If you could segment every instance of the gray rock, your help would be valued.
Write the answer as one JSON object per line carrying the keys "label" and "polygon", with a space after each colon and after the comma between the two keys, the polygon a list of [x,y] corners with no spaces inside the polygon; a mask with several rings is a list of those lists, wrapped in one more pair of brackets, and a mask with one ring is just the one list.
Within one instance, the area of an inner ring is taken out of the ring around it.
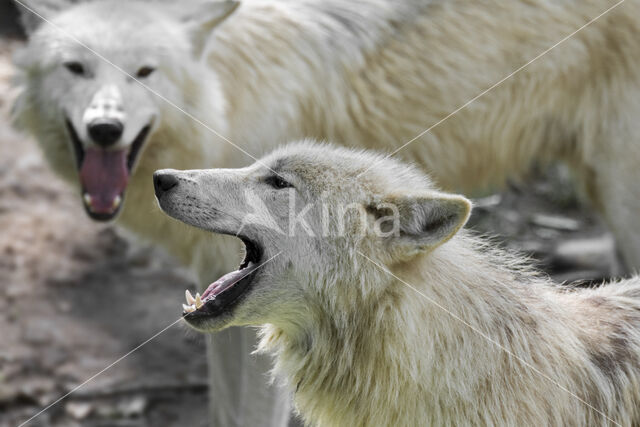
{"label": "gray rock", "polygon": [[143,396],[138,396],[128,399],[119,403],[118,409],[121,414],[126,417],[137,417],[143,415],[146,408],[148,404],[148,400]]}
{"label": "gray rock", "polygon": [[611,234],[607,233],[596,237],[561,241],[556,247],[552,256],[556,265],[562,266],[576,270],[582,270],[597,271],[601,272],[601,277],[615,276],[620,273],[620,268],[617,259],[614,240]]}
{"label": "gray rock", "polygon": [[86,418],[90,415],[93,410],[93,406],[88,402],[68,402],[65,406],[65,410],[67,414],[68,414],[73,418],[77,420],[81,420]]}
{"label": "gray rock", "polygon": [[535,225],[546,228],[564,231],[576,231],[580,229],[580,222],[574,219],[562,216],[557,215],[539,214],[535,214],[530,218],[530,222]]}

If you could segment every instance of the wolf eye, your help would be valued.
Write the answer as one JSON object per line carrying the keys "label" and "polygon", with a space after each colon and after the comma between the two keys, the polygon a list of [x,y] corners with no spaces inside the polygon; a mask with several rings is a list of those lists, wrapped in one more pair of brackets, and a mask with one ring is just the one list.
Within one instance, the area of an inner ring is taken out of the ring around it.
{"label": "wolf eye", "polygon": [[278,176],[271,176],[265,179],[265,183],[266,183],[272,187],[278,189],[290,188],[294,186],[293,185],[284,179]]}
{"label": "wolf eye", "polygon": [[154,72],[155,70],[156,69],[150,66],[142,66],[137,72],[137,77],[142,78],[144,78],[148,76]]}
{"label": "wolf eye", "polygon": [[72,61],[73,62],[68,62],[64,63],[64,65],[72,74],[79,75],[84,75],[85,71],[84,67],[80,62]]}

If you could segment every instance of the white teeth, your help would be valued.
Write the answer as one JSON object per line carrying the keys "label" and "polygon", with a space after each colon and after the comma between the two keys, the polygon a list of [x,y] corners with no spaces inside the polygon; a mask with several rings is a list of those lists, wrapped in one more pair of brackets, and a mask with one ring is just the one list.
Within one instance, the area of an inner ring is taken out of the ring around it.
{"label": "white teeth", "polygon": [[189,290],[186,290],[185,293],[186,300],[189,305],[193,305],[196,301],[194,297],[192,295]]}
{"label": "white teeth", "polygon": [[84,193],[83,198],[84,201],[87,206],[91,206],[92,204],[92,200],[91,196],[87,193]]}
{"label": "white teeth", "polygon": [[113,200],[112,204],[112,208],[114,209],[118,208],[121,203],[122,200],[120,195],[117,195]]}
{"label": "white teeth", "polygon": [[191,313],[202,307],[204,305],[199,293],[196,293],[195,299],[189,290],[185,290],[185,296],[187,303],[182,305],[184,313]]}

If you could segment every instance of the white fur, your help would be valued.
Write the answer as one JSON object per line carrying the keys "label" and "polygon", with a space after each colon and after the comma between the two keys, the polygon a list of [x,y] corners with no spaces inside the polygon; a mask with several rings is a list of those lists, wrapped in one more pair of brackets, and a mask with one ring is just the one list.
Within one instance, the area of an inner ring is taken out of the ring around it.
{"label": "white fur", "polygon": [[[406,142],[611,6],[603,0],[576,7],[572,2],[505,2],[386,0],[357,2],[305,0],[297,1],[246,0],[214,34],[207,46],[207,68],[187,58],[186,36],[159,5],[153,8],[130,1],[115,8],[103,4],[75,7],[56,21],[118,63],[145,56],[163,60],[165,76],[154,88],[251,153],[257,156],[280,142],[308,136],[391,151]],[[424,165],[443,188],[469,192],[501,185],[505,178],[523,176],[533,163],[560,159],[572,165],[586,194],[603,214],[614,232],[630,268],[640,266],[640,238],[634,230],[640,230],[636,165],[640,155],[636,117],[640,108],[640,52],[637,3],[627,1],[401,151],[398,155]],[[151,213],[153,200],[146,192],[151,170],[166,167],[234,166],[252,160],[169,107],[162,104],[162,129],[157,131],[152,155],[142,159],[138,179],[131,186],[138,208],[125,210],[122,223],[171,247],[176,241],[174,227]],[[57,116],[61,103],[54,95],[65,77],[51,74],[44,83],[34,74],[27,81],[28,92],[20,112],[28,128],[36,132],[58,170],[71,174]],[[39,64],[55,64],[57,54],[81,49],[63,37],[44,32],[35,37],[26,70],[30,72]],[[174,247],[175,253],[187,260],[197,259],[197,245]],[[133,44],[132,30],[136,25],[144,31]],[[110,15],[120,13],[118,26],[111,25]],[[69,99],[69,105],[82,104],[74,93]],[[39,112],[29,109],[35,102],[43,106]]]}
{"label": "white fur", "polygon": [[[209,64],[218,72],[229,101],[229,124],[236,141],[261,141],[265,147],[277,142],[310,136],[356,146],[390,151],[404,144],[610,7],[612,2],[598,1],[585,4],[539,0],[533,2],[475,1],[372,0],[359,2],[304,0],[288,1],[245,1],[210,43]],[[640,109],[640,26],[634,17],[640,15],[640,8],[637,2],[626,2],[397,153],[402,158],[419,163],[446,189],[468,193],[500,186],[506,178],[521,178],[534,163],[560,159],[572,165],[583,191],[611,226],[630,270],[640,266],[640,210],[636,166],[640,156],[638,117]]]}
{"label": "white fur", "polygon": [[[640,280],[635,278],[590,289],[561,289],[527,267],[523,261],[463,232],[455,233],[468,217],[470,203],[463,198],[437,192],[425,176],[400,163],[371,154],[303,143],[284,148],[263,159],[263,163],[237,170],[161,171],[178,177],[180,184],[159,199],[165,212],[190,224],[233,235],[253,206],[246,193],[259,194],[269,214],[280,227],[265,227],[262,219],[244,227],[242,235],[263,247],[262,265],[240,303],[221,316],[185,320],[200,330],[213,331],[232,325],[263,325],[261,350],[276,355],[275,373],[291,388],[298,409],[308,424],[325,426],[508,425],[512,426],[539,425],[577,426],[636,425],[640,420]],[[333,225],[344,212],[338,207],[356,203],[368,212],[366,234],[359,234],[361,217],[347,216],[347,234],[319,233],[323,209]],[[399,206],[401,228],[397,235],[379,236],[374,231],[375,210],[383,200]],[[299,205],[311,205],[304,215],[314,234],[301,230],[291,234],[278,231],[286,229],[291,194]],[[293,189],[275,189],[267,184],[273,171],[294,185]]]}

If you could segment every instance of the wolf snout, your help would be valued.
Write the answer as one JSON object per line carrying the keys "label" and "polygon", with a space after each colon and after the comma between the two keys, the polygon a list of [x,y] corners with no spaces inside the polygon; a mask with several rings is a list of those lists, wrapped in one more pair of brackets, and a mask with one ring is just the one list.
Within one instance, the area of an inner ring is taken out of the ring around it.
{"label": "wolf snout", "polygon": [[153,175],[153,180],[156,197],[159,199],[166,193],[178,185],[179,181],[175,174],[169,171],[159,170],[161,171],[156,171]]}
{"label": "wolf snout", "polygon": [[119,141],[123,133],[124,127],[121,121],[113,119],[96,119],[87,125],[88,134],[95,143],[103,147],[108,147],[113,145]]}

